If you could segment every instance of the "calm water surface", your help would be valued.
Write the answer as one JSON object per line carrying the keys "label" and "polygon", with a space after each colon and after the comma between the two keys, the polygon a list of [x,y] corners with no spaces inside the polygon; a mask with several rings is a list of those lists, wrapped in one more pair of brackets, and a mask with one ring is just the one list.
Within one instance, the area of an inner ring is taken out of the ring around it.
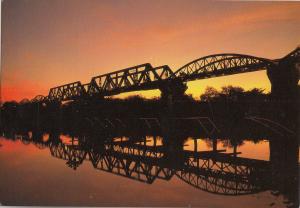
{"label": "calm water surface", "polygon": [[[66,160],[63,156],[56,153],[54,154],[50,147],[32,142],[25,142],[21,139],[17,137],[14,141],[0,136],[0,162],[1,166],[0,177],[0,202],[4,205],[71,206],[181,206],[204,207],[286,207],[284,196],[280,193],[276,195],[272,194],[270,190],[264,190],[260,192],[243,195],[221,195],[222,191],[215,191],[219,193],[212,193],[213,188],[206,188],[207,184],[196,187],[195,184],[191,184],[174,174],[168,180],[158,177],[152,180],[151,184],[136,179],[144,179],[139,168],[132,168],[136,173],[132,174],[134,179],[124,176],[124,173],[115,170],[107,171],[96,169],[91,160],[91,155],[85,155],[83,161],[74,160],[72,164]],[[247,158],[266,161],[270,161],[270,148],[269,141],[265,140],[255,143],[249,140],[244,140],[242,145],[238,146],[236,150],[231,146],[227,145],[225,141],[218,140],[217,145],[217,150],[224,149],[223,153],[241,152],[238,157]],[[183,143],[183,150],[191,152],[211,151],[214,145],[212,141],[207,139],[196,139],[188,138]],[[161,147],[163,144],[162,139],[158,137],[155,143],[153,137],[149,136],[143,145]],[[70,137],[64,135],[60,135],[61,144],[68,146],[76,146],[78,142],[76,139],[72,141]],[[115,138],[114,142],[126,141],[128,138]],[[74,157],[80,155],[80,151],[76,151],[72,153]],[[46,141],[50,135],[44,135],[42,140]],[[150,159],[157,156],[149,155],[149,163],[153,161]]]}

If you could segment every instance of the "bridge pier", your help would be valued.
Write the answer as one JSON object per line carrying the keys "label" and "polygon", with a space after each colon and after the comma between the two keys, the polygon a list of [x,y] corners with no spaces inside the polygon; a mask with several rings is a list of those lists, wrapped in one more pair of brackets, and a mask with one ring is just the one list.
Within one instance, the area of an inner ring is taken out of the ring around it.
{"label": "bridge pier", "polygon": [[298,166],[299,148],[299,143],[295,135],[291,137],[272,137],[269,143],[270,153],[270,158],[272,178],[272,186],[273,194],[277,195],[279,193],[283,194],[285,198],[287,204],[292,205],[288,207],[298,207],[299,203],[299,170]]}
{"label": "bridge pier", "polygon": [[41,112],[42,104],[38,102],[37,103],[33,103],[32,106],[32,126],[35,130],[39,130],[41,126]]}
{"label": "bridge pier", "polygon": [[172,80],[162,84],[159,88],[159,89],[161,92],[161,100],[166,104],[167,108],[167,112],[172,112],[173,110],[173,106],[175,101],[182,100],[185,96],[185,92],[187,89],[187,85],[180,80]]}
{"label": "bridge pier", "polygon": [[51,101],[53,102],[48,102],[46,103],[47,109],[46,117],[45,122],[46,122],[45,125],[50,127],[52,130],[56,130],[61,128],[62,115],[61,108],[61,102],[59,101]]}
{"label": "bridge pier", "polygon": [[291,59],[285,59],[281,60],[278,64],[274,64],[270,65],[267,69],[267,75],[271,83],[271,93],[273,97],[286,99],[287,98],[296,98],[297,94],[299,77],[299,73],[300,69],[299,65],[300,61],[296,58]]}

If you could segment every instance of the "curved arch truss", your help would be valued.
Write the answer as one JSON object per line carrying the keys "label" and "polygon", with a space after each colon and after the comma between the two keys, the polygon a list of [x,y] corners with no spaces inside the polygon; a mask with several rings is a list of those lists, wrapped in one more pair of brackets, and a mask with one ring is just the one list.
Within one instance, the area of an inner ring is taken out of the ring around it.
{"label": "curved arch truss", "polygon": [[241,158],[237,158],[220,154],[218,157],[210,156],[212,157],[190,157],[185,163],[185,168],[176,172],[176,176],[190,185],[207,192],[224,195],[244,195],[259,192],[265,189],[267,184],[266,177],[267,171],[261,171],[268,167],[268,162],[251,159]]}
{"label": "curved arch truss", "polygon": [[217,54],[203,57],[195,60],[185,65],[178,69],[175,73],[176,77],[180,78],[184,81],[192,81],[192,80],[208,78],[234,74],[262,70],[266,69],[267,66],[273,63],[271,60],[256,57],[247,55],[237,54]]}

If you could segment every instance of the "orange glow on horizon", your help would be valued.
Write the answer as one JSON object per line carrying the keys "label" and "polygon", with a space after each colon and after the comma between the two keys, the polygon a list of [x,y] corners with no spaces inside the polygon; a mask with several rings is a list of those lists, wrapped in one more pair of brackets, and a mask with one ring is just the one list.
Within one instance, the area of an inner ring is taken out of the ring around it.
{"label": "orange glow on horizon", "polygon": [[[187,83],[188,88],[186,92],[187,95],[192,95],[194,99],[200,100],[200,95],[205,92],[206,87],[210,86],[215,88],[220,91],[223,86],[233,85],[231,86],[240,86],[246,90],[250,90],[254,88],[259,88],[264,89],[264,93],[269,93],[271,89],[271,85],[266,74],[266,71],[259,71],[257,72],[253,72],[233,75],[221,77],[192,81]],[[145,98],[151,98],[160,97],[160,90],[148,90],[146,91],[138,91],[126,93],[121,94],[113,97],[120,98],[125,98],[130,96],[137,95],[141,96]]]}

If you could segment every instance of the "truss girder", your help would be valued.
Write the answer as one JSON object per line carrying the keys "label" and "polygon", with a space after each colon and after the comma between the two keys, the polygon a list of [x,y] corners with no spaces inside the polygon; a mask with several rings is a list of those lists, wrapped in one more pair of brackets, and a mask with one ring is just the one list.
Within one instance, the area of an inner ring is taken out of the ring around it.
{"label": "truss girder", "polygon": [[127,92],[137,90],[158,88],[157,83],[163,80],[169,79],[174,76],[173,71],[166,65],[154,68],[148,63],[136,66],[125,69],[95,77],[93,77],[88,88],[88,94],[91,96],[96,94],[100,94],[104,96],[107,96],[121,93],[122,92]]}
{"label": "truss girder", "polygon": [[42,95],[38,95],[36,96],[29,102],[34,103],[39,103],[45,101],[45,99],[48,99],[44,96]]}
{"label": "truss girder", "polygon": [[78,82],[75,82],[63,85],[57,87],[51,88],[49,92],[48,99],[52,101],[62,101],[76,99],[84,96],[86,93],[84,86],[80,83],[82,82],[76,81]]}

